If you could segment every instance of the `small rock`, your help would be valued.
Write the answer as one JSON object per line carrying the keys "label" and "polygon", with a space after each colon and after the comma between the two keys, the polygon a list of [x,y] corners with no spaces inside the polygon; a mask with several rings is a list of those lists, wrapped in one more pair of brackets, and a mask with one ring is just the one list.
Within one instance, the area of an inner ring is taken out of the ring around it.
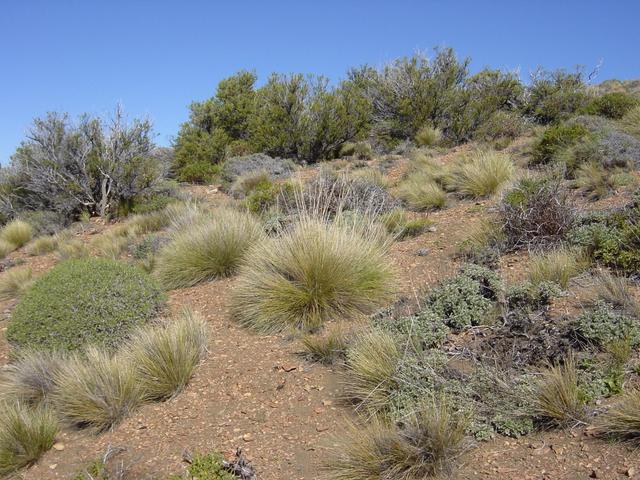
{"label": "small rock", "polygon": [[65,449],[65,445],[62,443],[58,442],[53,444],[52,448],[57,451],[61,451]]}
{"label": "small rock", "polygon": [[418,256],[427,256],[430,252],[431,251],[427,248],[422,248],[418,250],[414,253]]}
{"label": "small rock", "polygon": [[321,432],[323,432],[329,430],[329,427],[327,426],[321,425],[317,425],[316,427],[316,431],[320,433]]}
{"label": "small rock", "polygon": [[281,367],[283,371],[288,372],[290,372],[296,370],[298,367],[295,365],[282,365]]}
{"label": "small rock", "polygon": [[331,400],[322,400],[322,405],[325,406],[331,406],[333,403],[333,401]]}
{"label": "small rock", "polygon": [[593,479],[603,478],[601,474],[597,469],[593,468],[589,476],[589,478],[595,478]]}
{"label": "small rock", "polygon": [[242,438],[245,442],[250,442],[254,440],[254,436],[250,433],[247,433],[243,435]]}
{"label": "small rock", "polygon": [[427,230],[427,231],[432,232],[436,232],[437,230],[438,229],[434,226],[430,226]]}
{"label": "small rock", "polygon": [[52,471],[53,470],[57,468],[57,464],[51,464],[50,463],[49,467]]}

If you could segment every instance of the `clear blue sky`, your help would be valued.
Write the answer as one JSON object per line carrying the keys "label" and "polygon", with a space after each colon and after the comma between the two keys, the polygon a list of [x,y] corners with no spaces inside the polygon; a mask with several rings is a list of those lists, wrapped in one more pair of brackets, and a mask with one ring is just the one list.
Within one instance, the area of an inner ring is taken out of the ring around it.
{"label": "clear blue sky", "polygon": [[540,0],[377,1],[373,0],[276,1],[104,0],[0,0],[0,163],[6,163],[28,127],[32,118],[53,111],[106,113],[120,101],[130,116],[148,115],[154,122],[160,144],[168,144],[186,115],[190,101],[211,96],[218,81],[240,69],[254,69],[262,80],[271,71],[317,73],[340,79],[348,67],[365,63],[377,65],[394,58],[440,45],[451,46],[462,56],[471,56],[474,70],[487,66],[512,69],[519,68],[524,78],[537,64],[552,68],[581,64],[591,68],[604,58],[599,80],[640,78],[640,1]]}

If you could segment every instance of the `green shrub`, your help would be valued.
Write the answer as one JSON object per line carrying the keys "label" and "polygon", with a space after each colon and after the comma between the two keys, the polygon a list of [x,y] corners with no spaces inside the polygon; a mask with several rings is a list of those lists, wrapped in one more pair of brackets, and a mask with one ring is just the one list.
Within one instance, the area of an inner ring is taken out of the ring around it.
{"label": "green shrub", "polygon": [[601,300],[596,300],[592,308],[586,310],[580,315],[577,318],[574,325],[575,332],[580,339],[594,344],[600,347],[604,347],[618,340],[627,340],[633,345],[640,343],[640,327],[635,319],[620,311],[618,311],[609,304]]}
{"label": "green shrub", "polygon": [[18,248],[22,247],[30,241],[33,235],[33,229],[31,225],[21,220],[13,220],[5,225],[0,231],[0,238],[6,242],[14,245]]}
{"label": "green shrub", "polygon": [[210,184],[214,182],[221,171],[221,166],[205,160],[201,161],[189,163],[179,169],[176,175],[176,179],[182,182],[185,182],[199,184]]}
{"label": "green shrub", "polygon": [[56,373],[54,379],[55,387],[51,395],[51,400],[56,411],[65,422],[74,426],[95,428],[98,432],[107,430],[132,413],[143,401],[143,393],[136,370],[136,366],[126,356],[118,354],[112,356],[108,353],[95,347],[90,347],[82,354],[74,353]]}
{"label": "green shrub", "polygon": [[494,309],[502,288],[499,277],[492,271],[476,265],[468,265],[461,270],[459,274],[452,278],[445,280],[437,286],[428,294],[423,303],[424,307],[434,313],[450,327],[458,330],[477,325],[491,324],[495,317]]}
{"label": "green shrub", "polygon": [[579,124],[560,124],[548,127],[544,132],[533,148],[531,163],[535,165],[547,164],[553,160],[555,156],[563,150],[575,144],[581,139],[587,136],[589,133],[588,129]]}
{"label": "green shrub", "polygon": [[633,108],[639,105],[637,97],[624,92],[611,92],[595,98],[585,107],[587,113],[606,117],[612,119],[621,119]]}
{"label": "green shrub", "polygon": [[370,231],[363,231],[362,223],[355,222],[329,223],[314,218],[304,217],[279,237],[256,244],[243,260],[237,283],[232,294],[232,308],[234,315],[241,324],[263,331],[279,331],[292,327],[307,329],[317,328],[328,319],[347,319],[369,313],[389,299],[392,291],[393,276],[391,266],[386,256],[386,247],[380,238],[372,237]]}
{"label": "green shrub", "polygon": [[266,211],[277,204],[278,201],[290,201],[294,194],[294,185],[291,183],[282,183],[262,182],[255,187],[247,196],[244,203],[249,211],[255,213],[261,213]]}
{"label": "green shrub", "polygon": [[69,225],[69,220],[63,213],[47,210],[29,210],[20,212],[19,219],[29,224],[33,227],[33,236],[53,235]]}
{"label": "green shrub", "polygon": [[31,268],[27,267],[15,268],[1,274],[0,277],[0,301],[17,298],[23,295],[33,281]]}
{"label": "green shrub", "polygon": [[173,320],[164,327],[151,326],[140,329],[132,338],[128,346],[129,354],[139,377],[138,381],[145,397],[151,400],[160,400],[172,397],[182,391],[192,377],[195,368],[205,356],[207,347],[207,329],[204,321],[186,309],[180,317]]}
{"label": "green shrub", "polygon": [[418,146],[425,147],[429,147],[436,146],[442,139],[442,133],[440,129],[429,126],[425,126],[418,130],[415,136],[415,141]]}
{"label": "green shrub", "polygon": [[588,255],[598,263],[626,273],[636,273],[640,268],[640,210],[635,202],[620,210],[587,216],[574,228],[570,231],[569,238],[570,242],[585,249]]}
{"label": "green shrub", "polygon": [[237,476],[229,472],[225,467],[223,462],[223,458],[220,454],[215,453],[204,455],[195,455],[188,465],[186,475],[178,477],[171,477],[171,480],[238,480]]}
{"label": "green shrub", "polygon": [[38,407],[34,409],[17,403],[8,403],[0,406],[3,412],[0,418],[0,476],[8,475],[23,467],[34,463],[47,451],[53,446],[55,437],[58,431],[58,425],[55,417],[50,410]]}
{"label": "green shrub", "polygon": [[403,316],[399,318],[384,316],[378,320],[374,321],[374,325],[400,338],[400,342],[403,346],[407,341],[417,351],[423,351],[441,346],[448,336],[449,330],[441,317],[427,307],[413,315]]}
{"label": "green shrub", "polygon": [[56,349],[73,350],[89,343],[101,344],[110,347],[118,346],[131,328],[144,323],[154,317],[159,311],[163,301],[163,295],[158,285],[141,270],[120,262],[104,259],[78,259],[60,263],[37,279],[18,304],[12,314],[7,331],[9,341],[20,346],[52,350]]}
{"label": "green shrub", "polygon": [[495,193],[507,182],[512,178],[515,168],[510,158],[504,154],[493,151],[476,151],[469,158],[465,159],[453,168],[447,182],[448,186],[462,195],[477,198],[490,196]]}
{"label": "green shrub", "polygon": [[353,157],[360,160],[370,160],[373,156],[373,150],[370,144],[366,142],[346,142],[340,147],[339,156],[342,157]]}
{"label": "green shrub", "polygon": [[547,124],[564,120],[585,107],[589,98],[586,92],[586,85],[581,71],[569,72],[562,70],[550,71],[538,70],[534,74],[528,90],[527,100],[523,107],[523,113],[540,123]]}
{"label": "green shrub", "polygon": [[171,289],[188,287],[203,282],[230,275],[235,271],[246,252],[252,245],[262,240],[263,236],[262,226],[252,215],[229,209],[222,209],[213,213],[211,217],[193,225],[180,233],[160,251],[156,260],[155,275],[166,288]]}
{"label": "green shrub", "polygon": [[561,288],[556,282],[542,281],[534,284],[530,282],[526,281],[507,287],[505,294],[505,303],[510,311],[528,313],[538,310],[550,304],[551,300],[563,293]]}

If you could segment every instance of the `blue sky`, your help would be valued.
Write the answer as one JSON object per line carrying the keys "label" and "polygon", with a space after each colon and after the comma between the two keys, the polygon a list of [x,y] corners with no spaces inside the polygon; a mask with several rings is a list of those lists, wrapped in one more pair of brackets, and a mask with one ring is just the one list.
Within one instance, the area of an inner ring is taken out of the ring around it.
{"label": "blue sky", "polygon": [[587,0],[491,1],[328,0],[320,1],[264,1],[73,0],[0,0],[0,163],[6,163],[27,130],[32,118],[53,110],[66,111],[74,115],[84,112],[106,114],[120,101],[130,116],[148,115],[156,126],[158,144],[168,144],[187,114],[189,102],[211,96],[218,81],[240,69],[254,69],[262,80],[272,71],[285,72],[321,73],[337,80],[351,66],[367,63],[377,65],[396,57],[441,46],[451,46],[462,56],[471,56],[473,70],[488,66],[519,70],[524,78],[538,64],[551,68],[584,65],[589,69],[604,59],[599,80],[640,78],[640,27],[640,2],[636,0],[599,2]]}

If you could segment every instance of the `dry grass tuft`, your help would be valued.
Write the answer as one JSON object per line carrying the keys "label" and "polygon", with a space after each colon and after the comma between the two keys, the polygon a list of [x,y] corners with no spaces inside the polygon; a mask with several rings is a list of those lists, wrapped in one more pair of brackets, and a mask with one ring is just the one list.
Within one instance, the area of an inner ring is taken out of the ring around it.
{"label": "dry grass tuft", "polygon": [[597,432],[604,436],[609,436],[617,438],[628,439],[637,444],[640,440],[640,390],[636,389],[624,393],[612,407],[604,413],[597,417],[595,424]]}
{"label": "dry grass tuft", "polygon": [[424,126],[416,133],[415,138],[416,144],[420,146],[427,147],[436,146],[442,139],[442,133],[440,129],[434,127],[428,126]]}
{"label": "dry grass tuft", "polygon": [[28,223],[21,220],[13,220],[5,225],[0,231],[0,238],[9,243],[15,245],[16,248],[20,248],[29,242],[33,235],[33,227]]}
{"label": "dry grass tuft", "polygon": [[328,331],[325,335],[307,334],[302,337],[301,342],[305,350],[308,357],[313,360],[326,364],[332,364],[341,359],[345,354],[348,343],[345,331],[339,326],[335,326]]}
{"label": "dry grass tuft", "polygon": [[0,259],[1,259],[5,258],[8,254],[12,252],[16,249],[15,245],[7,241],[0,238]]}
{"label": "dry grass tuft", "polygon": [[33,277],[31,268],[27,267],[17,268],[8,270],[0,275],[0,301],[9,299],[18,298],[23,294],[33,281]]}
{"label": "dry grass tuft", "polygon": [[588,267],[588,261],[582,252],[574,249],[561,248],[540,254],[532,255],[529,276],[530,281],[534,284],[538,284],[545,281],[551,281],[560,285],[563,289],[567,288],[571,279],[581,273],[584,269]]}
{"label": "dry grass tuft", "polygon": [[18,352],[15,360],[0,372],[0,398],[16,400],[29,405],[37,405],[48,402],[49,397],[55,387],[54,378],[62,364],[62,358],[58,355],[49,351],[25,350]]}
{"label": "dry grass tuft", "polygon": [[630,283],[628,279],[622,276],[614,275],[605,270],[599,272],[596,278],[596,290],[599,297],[603,300],[623,310],[631,316],[640,317],[640,304],[634,295],[630,287]]}
{"label": "dry grass tuft", "polygon": [[156,260],[156,276],[166,288],[171,289],[188,287],[203,282],[230,275],[234,273],[244,255],[253,244],[260,243],[264,236],[262,227],[257,219],[247,213],[228,209],[215,211],[212,217],[201,223],[193,225],[178,235],[160,251]]}
{"label": "dry grass tuft", "polygon": [[383,479],[421,480],[437,477],[448,477],[453,471],[456,464],[469,447],[465,432],[470,427],[470,417],[464,414],[454,412],[452,406],[443,398],[427,401],[420,405],[415,413],[402,421],[398,426],[385,424],[375,418],[364,428],[351,426],[344,439],[333,452],[325,467],[329,479],[336,480],[362,480]]}
{"label": "dry grass tuft", "polygon": [[386,239],[379,238],[378,232],[386,233],[380,228],[365,228],[362,221],[348,221],[329,223],[325,220],[304,216],[279,237],[257,243],[249,252],[243,261],[238,280],[232,295],[232,313],[242,325],[266,332],[280,331],[293,327],[311,330],[319,327],[328,319],[349,319],[370,313],[390,299],[393,291],[393,276],[391,264],[386,255],[387,249]]}
{"label": "dry grass tuft", "polygon": [[578,385],[577,371],[572,357],[568,357],[563,365],[558,365],[548,368],[542,375],[537,384],[537,392],[534,402],[534,408],[539,416],[559,425],[565,425],[583,421],[585,417],[585,401],[584,396]]}
{"label": "dry grass tuft", "polygon": [[57,251],[57,254],[60,260],[83,258],[89,256],[89,251],[84,242],[79,239],[69,238],[60,240]]}
{"label": "dry grass tuft", "polygon": [[45,235],[35,239],[27,245],[26,250],[28,255],[35,256],[41,255],[53,252],[57,249],[58,245],[58,238],[54,235]]}
{"label": "dry grass tuft", "polygon": [[382,412],[388,408],[390,395],[395,385],[394,374],[402,355],[392,334],[381,330],[372,330],[363,333],[355,339],[347,352],[345,379],[344,377],[345,394],[349,400],[357,404],[359,408],[363,408],[372,413]]}
{"label": "dry grass tuft", "polygon": [[56,373],[54,377],[55,388],[51,395],[52,403],[62,419],[70,425],[92,427],[99,431],[107,430],[132,413],[143,401],[143,393],[135,367],[128,357],[123,355],[113,355],[92,346],[83,354],[74,354]]}
{"label": "dry grass tuft", "polygon": [[515,170],[514,164],[506,154],[491,150],[487,151],[477,151],[457,165],[452,169],[447,180],[447,186],[464,196],[478,198],[487,197],[496,193],[513,177]]}
{"label": "dry grass tuft", "polygon": [[438,185],[429,171],[418,170],[401,182],[398,188],[398,195],[410,207],[417,210],[437,209],[445,207],[446,202],[446,194],[442,188]]}
{"label": "dry grass tuft", "polygon": [[53,446],[55,437],[58,431],[58,425],[54,415],[47,409],[40,407],[34,409],[18,403],[7,403],[0,406],[2,413],[0,417],[0,475],[2,476],[10,474],[23,467],[34,463],[47,451]]}
{"label": "dry grass tuft", "polygon": [[172,397],[182,391],[192,377],[195,368],[205,356],[207,351],[207,330],[206,325],[202,319],[189,310],[184,310],[181,316],[173,320],[164,327],[148,327],[140,330],[132,338],[129,347],[129,354],[138,373],[140,385],[144,392],[145,399],[153,400],[161,400]]}

